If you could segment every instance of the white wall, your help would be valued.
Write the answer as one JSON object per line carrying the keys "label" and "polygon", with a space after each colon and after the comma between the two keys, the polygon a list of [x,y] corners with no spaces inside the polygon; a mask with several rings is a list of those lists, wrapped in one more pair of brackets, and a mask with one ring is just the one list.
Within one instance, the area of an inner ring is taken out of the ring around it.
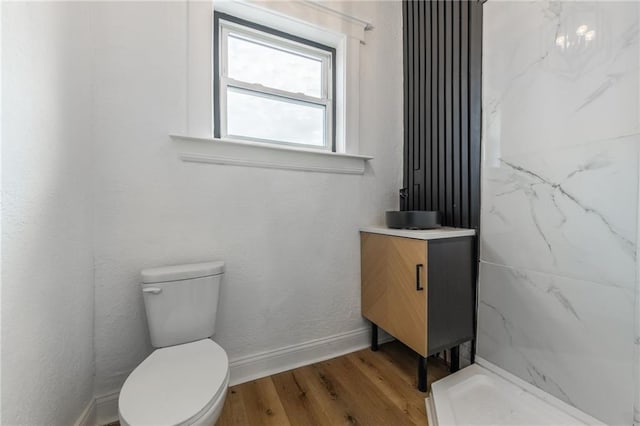
{"label": "white wall", "polygon": [[95,145],[97,162],[95,255],[96,261],[96,309],[95,313],[96,391],[98,395],[118,390],[129,372],[151,352],[137,276],[142,268],[175,263],[220,259],[228,264],[221,295],[216,338],[232,359],[365,327],[360,311],[358,226],[382,221],[385,209],[397,208],[397,191],[401,184],[402,150],[402,72],[401,3],[388,2],[361,2],[331,4],[375,24],[361,49],[360,124],[360,148],[361,152],[375,156],[364,176],[357,176],[184,163],[177,158],[168,134],[186,127],[186,5],[178,3],[161,2],[93,4],[95,40]]}
{"label": "white wall", "polygon": [[2,424],[38,425],[71,425],[92,398],[94,365],[93,348],[93,280],[91,166],[91,126],[89,9],[82,3],[6,3],[2,4],[2,93],[3,97],[2,136],[3,209],[2,216]]}
{"label": "white wall", "polygon": [[[640,148],[639,65],[640,61],[639,8],[638,2],[487,2],[484,7],[483,86],[483,134],[481,262],[479,291],[478,354],[503,368],[611,425],[633,423],[634,383],[634,302],[637,264],[638,158]],[[580,48],[575,39],[578,26],[584,24],[596,33],[588,48]],[[573,47],[563,50],[558,46],[558,35],[569,35]]]}

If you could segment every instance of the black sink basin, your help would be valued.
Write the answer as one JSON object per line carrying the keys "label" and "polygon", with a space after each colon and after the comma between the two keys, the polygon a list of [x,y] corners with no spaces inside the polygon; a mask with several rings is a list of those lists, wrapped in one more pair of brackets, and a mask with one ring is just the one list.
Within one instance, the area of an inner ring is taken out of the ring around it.
{"label": "black sink basin", "polygon": [[386,223],[387,227],[397,229],[431,229],[438,228],[441,226],[440,211],[386,211]]}

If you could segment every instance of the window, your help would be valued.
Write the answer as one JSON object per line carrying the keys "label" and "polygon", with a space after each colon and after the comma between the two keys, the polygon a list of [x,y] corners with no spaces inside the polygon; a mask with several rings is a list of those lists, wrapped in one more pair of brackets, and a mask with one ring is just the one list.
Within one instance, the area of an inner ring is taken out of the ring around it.
{"label": "window", "polygon": [[214,18],[214,119],[215,137],[237,139],[335,151],[335,49],[216,11]]}

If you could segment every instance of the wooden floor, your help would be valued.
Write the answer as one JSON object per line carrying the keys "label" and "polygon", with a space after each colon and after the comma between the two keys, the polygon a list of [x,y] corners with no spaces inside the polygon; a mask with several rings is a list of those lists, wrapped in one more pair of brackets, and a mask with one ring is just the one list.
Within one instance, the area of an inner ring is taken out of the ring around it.
{"label": "wooden floor", "polygon": [[[417,355],[398,342],[392,342],[380,346],[379,352],[372,352],[368,349],[235,386],[229,389],[222,414],[217,422],[217,426],[238,425],[387,425],[426,425],[427,421],[424,398],[428,395],[416,390]],[[428,383],[440,379],[448,374],[446,363],[436,360],[429,360]]]}

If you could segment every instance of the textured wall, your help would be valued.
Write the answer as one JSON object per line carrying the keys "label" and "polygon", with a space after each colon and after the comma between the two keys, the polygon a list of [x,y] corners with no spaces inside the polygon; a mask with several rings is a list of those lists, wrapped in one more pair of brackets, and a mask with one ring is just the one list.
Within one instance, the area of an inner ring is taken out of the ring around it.
{"label": "textured wall", "polygon": [[184,3],[141,3],[95,4],[95,123],[97,167],[96,228],[96,326],[97,394],[118,390],[126,376],[150,351],[142,300],[138,284],[139,269],[159,265],[214,259],[224,260],[228,266],[222,287],[216,339],[228,352],[231,359],[365,327],[360,315],[358,226],[382,221],[383,211],[397,207],[397,191],[401,184],[402,146],[402,79],[401,4],[393,2],[334,3],[330,5],[370,20],[376,25],[361,48],[360,77],[360,152],[375,156],[364,176],[357,176],[184,163],[177,158],[168,134],[184,128],[186,83],[186,20]]}
{"label": "textured wall", "polygon": [[75,421],[92,397],[94,365],[93,346],[93,312],[92,201],[90,170],[91,148],[89,17],[86,3],[14,3],[2,4],[2,182],[3,198],[2,227],[2,424],[39,425],[70,425]]}
{"label": "textured wall", "polygon": [[638,101],[639,81],[638,3],[596,2],[489,2],[484,7],[483,86],[483,163],[478,348],[479,355],[607,423],[632,424],[633,384],[634,288],[636,284],[636,248],[638,187],[639,111]]}

